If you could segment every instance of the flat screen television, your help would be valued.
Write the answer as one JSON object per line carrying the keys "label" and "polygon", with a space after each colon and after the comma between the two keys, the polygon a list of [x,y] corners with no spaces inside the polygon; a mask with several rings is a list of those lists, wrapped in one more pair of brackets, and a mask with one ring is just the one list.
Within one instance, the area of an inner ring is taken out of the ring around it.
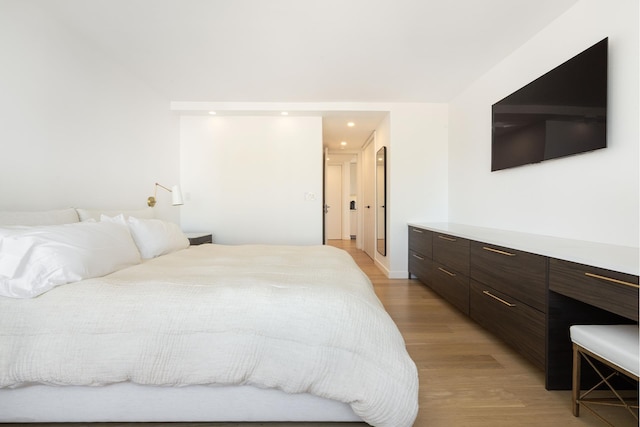
{"label": "flat screen television", "polygon": [[608,39],[606,38],[510,95],[492,105],[492,159],[491,170],[495,171],[599,149],[606,147],[607,99],[607,75]]}

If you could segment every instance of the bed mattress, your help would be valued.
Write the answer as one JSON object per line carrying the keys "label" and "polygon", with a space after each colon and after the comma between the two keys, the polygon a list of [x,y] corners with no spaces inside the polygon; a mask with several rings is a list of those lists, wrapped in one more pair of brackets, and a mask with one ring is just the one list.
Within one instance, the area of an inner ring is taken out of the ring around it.
{"label": "bed mattress", "polygon": [[417,413],[418,376],[415,365],[407,354],[402,336],[374,293],[371,283],[346,252],[327,246],[298,247],[250,245],[235,246],[201,245],[162,256],[102,277],[62,285],[34,299],[0,298],[0,388],[13,388],[36,384],[63,386],[97,386],[127,382],[143,385],[178,387],[192,385],[246,385],[294,394],[307,393],[349,404],[355,413],[372,426],[411,426]]}

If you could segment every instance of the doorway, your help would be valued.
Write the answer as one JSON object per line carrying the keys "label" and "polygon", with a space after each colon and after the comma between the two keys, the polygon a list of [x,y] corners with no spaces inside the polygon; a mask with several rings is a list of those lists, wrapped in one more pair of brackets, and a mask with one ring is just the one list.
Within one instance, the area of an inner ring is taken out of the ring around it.
{"label": "doorway", "polygon": [[325,168],[325,228],[326,232],[325,234],[326,240],[337,239],[342,239],[342,193],[343,169],[341,164],[327,164]]}

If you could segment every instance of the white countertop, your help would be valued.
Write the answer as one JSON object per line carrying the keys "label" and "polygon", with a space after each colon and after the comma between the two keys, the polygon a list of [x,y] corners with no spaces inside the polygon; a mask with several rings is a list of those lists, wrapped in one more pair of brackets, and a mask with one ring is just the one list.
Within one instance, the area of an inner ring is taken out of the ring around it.
{"label": "white countertop", "polygon": [[634,275],[638,275],[640,271],[640,252],[638,247],[619,246],[601,243],[568,239],[488,228],[451,223],[427,223],[413,222],[408,225],[415,227],[487,243],[550,257],[574,262]]}

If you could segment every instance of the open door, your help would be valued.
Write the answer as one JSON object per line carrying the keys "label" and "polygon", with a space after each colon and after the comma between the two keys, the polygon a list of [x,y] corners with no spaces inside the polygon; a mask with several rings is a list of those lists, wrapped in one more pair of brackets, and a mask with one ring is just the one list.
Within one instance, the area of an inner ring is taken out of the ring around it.
{"label": "open door", "polygon": [[342,165],[338,164],[325,164],[325,187],[324,194],[325,198],[324,211],[325,239],[325,245],[327,240],[336,239],[342,239],[342,213],[343,209],[342,202]]}

